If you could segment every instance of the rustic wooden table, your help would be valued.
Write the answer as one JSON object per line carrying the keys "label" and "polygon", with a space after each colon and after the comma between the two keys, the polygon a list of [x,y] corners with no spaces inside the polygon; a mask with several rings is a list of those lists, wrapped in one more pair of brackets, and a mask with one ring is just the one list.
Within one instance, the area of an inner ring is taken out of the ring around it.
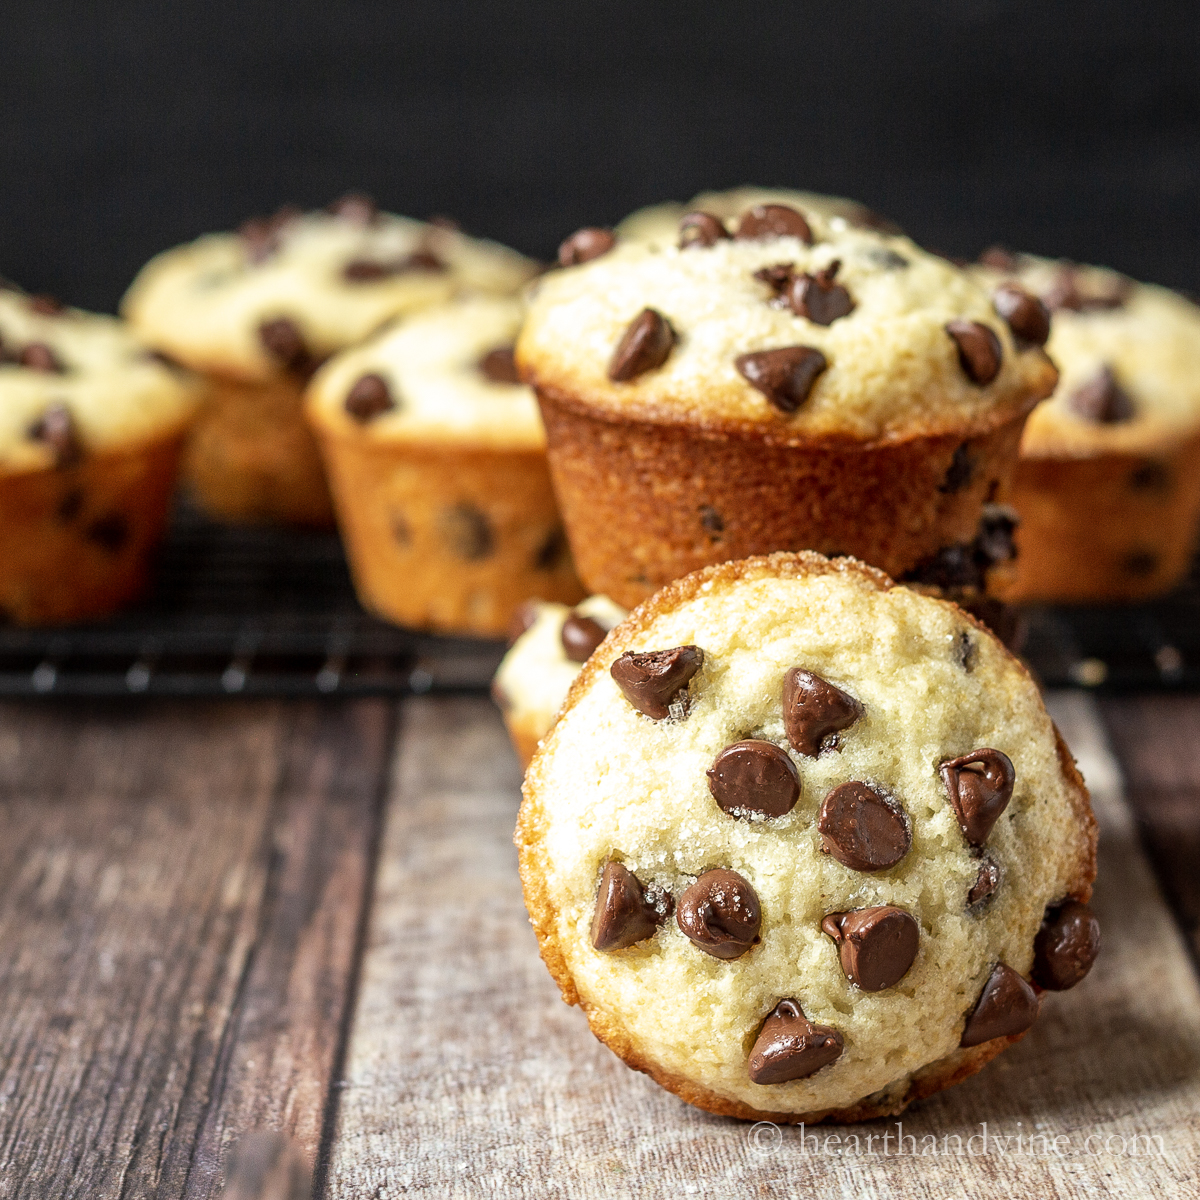
{"label": "rustic wooden table", "polygon": [[[287,1195],[311,1171],[315,1195],[373,1200],[402,1195],[618,1197],[739,1196],[1194,1196],[1200,1193],[1200,995],[1193,956],[1200,947],[1200,696],[1102,700],[1060,692],[1050,703],[1090,783],[1103,828],[1098,904],[1105,951],[1085,986],[1050,1000],[1034,1033],[980,1075],[886,1123],[805,1131],[727,1122],[692,1110],[621,1065],[591,1038],[578,1011],[566,1009],[539,961],[521,902],[511,839],[520,775],[497,716],[484,698],[88,706],[30,705],[0,708],[0,1197],[205,1197],[249,1194],[265,1170]],[[283,1148],[260,1136],[282,1130]]]}

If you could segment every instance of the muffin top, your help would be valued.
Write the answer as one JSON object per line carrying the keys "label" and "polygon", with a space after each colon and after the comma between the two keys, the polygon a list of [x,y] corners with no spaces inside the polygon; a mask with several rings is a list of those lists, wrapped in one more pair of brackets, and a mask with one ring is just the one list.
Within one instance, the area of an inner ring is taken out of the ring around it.
{"label": "muffin top", "polygon": [[404,319],[362,345],[336,356],[315,376],[309,391],[310,413],[328,428],[385,442],[441,443],[518,450],[544,448],[545,437],[532,390],[517,381],[512,348],[522,320],[523,306],[516,298],[475,296],[457,299]]}
{"label": "muffin top", "polygon": [[210,234],[159,255],[144,267],[123,300],[123,312],[147,341],[193,369],[249,381],[265,381],[282,372],[304,375],[330,355],[362,340],[392,317],[436,304],[463,290],[510,295],[537,269],[532,261],[496,243],[467,237],[448,224],[426,223],[378,212],[366,198],[346,197],[329,210],[303,214],[286,210],[269,219],[247,222],[238,233]]}
{"label": "muffin top", "polygon": [[524,377],[547,394],[612,418],[697,425],[714,431],[751,433],[785,444],[824,439],[882,440],[945,433],[973,435],[1024,412],[1052,388],[1056,373],[1039,348],[1018,346],[979,283],[945,260],[924,251],[906,238],[852,225],[844,218],[785,205],[755,205],[727,223],[714,214],[698,214],[681,221],[681,241],[616,242],[613,249],[539,280],[516,355]]}
{"label": "muffin top", "polygon": [[1159,286],[1138,283],[1112,270],[996,250],[987,251],[972,271],[991,291],[1015,285],[1041,300],[1052,316],[1046,350],[1060,371],[1060,381],[1051,399],[1034,410],[1025,428],[1021,452],[1027,456],[1089,456],[1107,451],[1139,452],[1157,444],[1169,444],[1200,429],[1200,308],[1176,293]]}
{"label": "muffin top", "polygon": [[[903,1089],[915,1072],[981,1039],[963,1035],[996,969],[1038,978],[1034,943],[1047,908],[1089,897],[1096,835],[1085,791],[1026,671],[989,632],[953,605],[911,592],[858,562],[799,552],[714,566],[668,586],[616,628],[585,666],[527,773],[518,834],[526,896],[545,960],[569,998],[581,1002],[595,1031],[632,1063],[666,1081],[683,1079],[736,1106],[715,1111],[812,1113],[845,1107],[882,1089]],[[841,1056],[813,1074],[781,1082],[755,1081],[752,1051],[768,1016],[787,1000],[841,1041]],[[633,876],[658,911],[618,944],[596,909],[612,862]],[[838,923],[878,913],[899,908],[909,953],[847,959]],[[713,892],[708,917],[693,902],[695,888],[716,872],[737,874],[740,905]]]}
{"label": "muffin top", "polygon": [[193,378],[164,364],[116,318],[64,307],[47,297],[31,296],[7,287],[0,290],[0,470],[16,472],[72,463],[89,450],[100,451],[170,434],[188,424],[196,405],[197,387]]}

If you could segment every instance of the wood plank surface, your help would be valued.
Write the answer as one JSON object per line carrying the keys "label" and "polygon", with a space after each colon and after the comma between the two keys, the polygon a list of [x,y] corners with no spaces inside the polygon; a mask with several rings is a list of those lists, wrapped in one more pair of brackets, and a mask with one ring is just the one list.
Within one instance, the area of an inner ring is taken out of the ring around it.
{"label": "wood plank surface", "polygon": [[0,713],[0,1197],[207,1197],[218,1193],[228,1144],[245,1130],[269,1126],[290,1135],[310,1169],[319,1151],[330,1083],[341,1050],[377,830],[380,788],[392,747],[394,706],[381,700],[332,705],[255,702],[152,704],[118,708],[8,705]]}
{"label": "wood plank surface", "polygon": [[439,1196],[681,1197],[686,1195],[892,1197],[1195,1196],[1200,1190],[1200,990],[1181,938],[1144,858],[1093,703],[1083,695],[1058,695],[1051,705],[1090,782],[1102,827],[1101,872],[1095,903],[1104,928],[1102,955],[1089,980],[1072,992],[1049,997],[1034,1032],[980,1075],[909,1110],[902,1119],[902,1135],[916,1138],[898,1154],[895,1122],[803,1130],[741,1124],[695,1111],[626,1068],[592,1038],[580,1013],[564,1006],[542,965],[522,906],[511,838],[520,778],[498,718],[485,700],[431,699],[409,702],[387,816],[374,905],[327,1184],[331,1197],[376,1200],[413,1193]]}

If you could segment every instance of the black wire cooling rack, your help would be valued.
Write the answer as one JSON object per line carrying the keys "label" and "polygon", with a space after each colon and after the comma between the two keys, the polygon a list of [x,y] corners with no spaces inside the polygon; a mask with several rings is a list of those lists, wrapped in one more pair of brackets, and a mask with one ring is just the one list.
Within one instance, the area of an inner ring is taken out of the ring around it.
{"label": "black wire cooling rack", "polygon": [[[425,635],[391,626],[366,614],[356,601],[337,535],[213,524],[188,507],[179,508],[160,554],[152,593],[141,606],[107,622],[56,629],[0,628],[0,697],[273,696],[398,695],[486,689],[504,651],[499,642]],[[1153,605],[1027,610],[1024,655],[1045,686],[1125,690],[1200,689],[1200,572],[1195,570],[1183,588]]]}

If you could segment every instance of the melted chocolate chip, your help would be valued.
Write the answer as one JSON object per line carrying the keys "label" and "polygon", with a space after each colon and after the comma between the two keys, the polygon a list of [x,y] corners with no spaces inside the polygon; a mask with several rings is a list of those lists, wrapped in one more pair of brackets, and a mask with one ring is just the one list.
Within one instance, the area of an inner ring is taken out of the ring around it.
{"label": "melted chocolate chip", "polygon": [[754,278],[768,285],[772,292],[772,297],[768,302],[774,307],[790,307],[786,294],[794,277],[794,265],[790,263],[779,263],[758,269],[754,274]]}
{"label": "melted chocolate chip", "polygon": [[789,742],[802,755],[816,757],[831,735],[849,727],[862,716],[862,707],[856,699],[818,675],[799,668],[792,668],[784,677],[782,700],[784,728]]}
{"label": "melted chocolate chip", "polygon": [[647,372],[661,367],[669,356],[675,340],[675,335],[668,321],[654,309],[646,308],[628,326],[614,352],[608,368],[608,377],[615,382],[628,382]]}
{"label": "melted chocolate chip", "polygon": [[849,868],[863,872],[885,870],[899,862],[911,847],[911,834],[907,817],[895,802],[863,782],[851,781],[834,788],[825,798],[820,809],[817,828],[821,835],[821,849]]}
{"label": "melted chocolate chip", "polygon": [[62,404],[49,406],[28,430],[29,439],[45,443],[52,452],[56,468],[64,468],[73,465],[82,457],[82,446],[74,420],[69,410]]}
{"label": "melted chocolate chip", "polygon": [[1121,569],[1127,574],[1136,578],[1145,578],[1154,574],[1159,566],[1160,560],[1159,556],[1155,551],[1148,549],[1136,549],[1127,553],[1122,560]]}
{"label": "melted chocolate chip", "polygon": [[1019,261],[1014,254],[1002,246],[994,245],[984,250],[979,256],[978,260],[980,264],[1002,272],[1012,273],[1019,269]]}
{"label": "melted chocolate chip", "polygon": [[118,553],[128,540],[129,532],[128,520],[121,514],[117,513],[100,517],[87,526],[83,534],[86,538],[108,552],[114,554]]}
{"label": "melted chocolate chip", "polygon": [[1001,751],[983,747],[964,756],[942,763],[940,771],[951,804],[966,840],[973,846],[982,846],[1012,797],[1015,773],[1011,760]]}
{"label": "melted chocolate chip", "polygon": [[826,915],[820,927],[838,946],[841,967],[849,980],[864,991],[873,992],[892,987],[901,980],[911,967],[919,948],[919,925],[909,912],[894,906],[880,906]]}
{"label": "melted chocolate chip", "polygon": [[507,645],[511,648],[519,638],[535,624],[540,610],[539,602],[531,599],[524,602],[515,609],[510,620],[507,631]]}
{"label": "melted chocolate chip", "polygon": [[774,204],[752,206],[741,218],[736,235],[738,240],[762,240],[787,236],[798,237],[807,244],[812,244],[813,236],[808,223],[800,212],[789,206]]}
{"label": "melted chocolate chip", "polygon": [[791,811],[800,796],[801,784],[798,771],[788,755],[772,743],[762,740],[749,739],[738,742],[724,748],[716,757],[711,768],[706,772],[710,791],[720,808],[732,817],[743,819],[758,816],[769,818],[780,817]]}
{"label": "melted chocolate chip", "polygon": [[330,203],[328,210],[331,214],[351,223],[366,226],[374,223],[378,218],[379,212],[377,204],[371,196],[359,193],[349,193]]}
{"label": "melted chocolate chip", "polygon": [[473,505],[464,502],[443,511],[439,521],[442,534],[451,552],[465,561],[474,562],[489,557],[494,547],[494,535],[485,514]]}
{"label": "melted chocolate chip", "polygon": [[1128,486],[1131,491],[1167,495],[1173,490],[1174,480],[1171,468],[1168,463],[1154,459],[1147,459],[1136,467],[1128,476]]}
{"label": "melted chocolate chip", "polygon": [[559,526],[550,529],[536,550],[533,561],[534,569],[552,571],[569,558],[569,549],[565,531]]}
{"label": "melted chocolate chip", "polygon": [[836,320],[846,316],[853,311],[855,305],[847,289],[834,281],[841,261],[835,260],[815,274],[804,273],[796,276],[792,280],[787,293],[790,306],[797,315],[823,326],[829,326]]}
{"label": "melted chocolate chip", "polygon": [[968,486],[974,476],[976,461],[968,442],[963,442],[955,449],[945,476],[938,488],[939,492],[946,494],[954,494]]}
{"label": "melted chocolate chip", "polygon": [[346,413],[360,423],[367,423],[375,417],[396,407],[386,380],[382,375],[375,373],[368,373],[361,376],[350,389],[344,401],[344,406]]}
{"label": "melted chocolate chip", "polygon": [[631,705],[639,711],[656,720],[669,716],[671,704],[702,666],[705,652],[693,644],[669,649],[645,652],[626,652],[613,662],[609,672]]}
{"label": "melted chocolate chip", "polygon": [[64,367],[54,351],[44,343],[35,342],[27,345],[20,351],[19,358],[20,365],[33,370],[50,373],[64,373]]}
{"label": "melted chocolate chip", "polygon": [[994,380],[999,373],[1002,361],[1002,349],[998,337],[990,327],[979,322],[966,320],[954,320],[945,326],[946,331],[956,344],[961,367],[971,381],[981,386],[985,386]]}
{"label": "melted chocolate chip", "polygon": [[446,263],[435,254],[427,250],[418,250],[410,254],[390,261],[359,259],[348,262],[343,269],[342,276],[348,282],[369,282],[415,272],[434,273],[445,273],[448,269]]}
{"label": "melted chocolate chip", "polygon": [[1000,879],[1000,869],[998,864],[990,857],[986,855],[980,860],[976,878],[967,895],[967,906],[972,907],[982,904],[992,896],[999,885]]}
{"label": "melted chocolate chip", "polygon": [[1094,376],[1070,395],[1067,402],[1068,408],[1076,415],[1094,423],[1107,424],[1119,423],[1131,419],[1135,414],[1135,407],[1128,393],[1119,385],[1111,368],[1105,365]]}
{"label": "melted chocolate chip", "polygon": [[30,310],[40,315],[47,316],[59,316],[64,310],[64,305],[55,297],[45,294],[29,295],[27,302]]}
{"label": "melted chocolate chip", "polygon": [[615,236],[610,230],[596,227],[585,227],[574,233],[560,244],[558,252],[558,262],[564,268],[588,262],[609,252],[617,242]]}
{"label": "melted chocolate chip", "polygon": [[653,935],[662,921],[670,914],[671,898],[660,889],[645,889],[636,876],[620,863],[611,861],[606,864],[601,875],[591,929],[592,944],[599,951],[612,951],[625,949]]}
{"label": "melted chocolate chip", "polygon": [[1050,330],[1050,313],[1040,299],[1030,294],[1015,283],[1006,283],[999,286],[993,294],[993,308],[1006,322],[1015,337],[1028,344],[1042,346],[1047,341]]}
{"label": "melted chocolate chip", "polygon": [[738,872],[720,868],[708,871],[687,888],[680,897],[676,914],[677,923],[681,931],[698,947],[706,953],[724,960],[734,959],[744,954],[757,942],[761,919],[760,904],[753,888]]}
{"label": "melted chocolate chip", "polygon": [[513,345],[494,348],[479,359],[477,366],[480,373],[491,382],[501,384],[517,384],[521,382],[515,361]]}
{"label": "melted chocolate chip", "polygon": [[701,525],[714,541],[718,541],[725,528],[724,519],[716,508],[710,505],[701,505],[699,511]]}
{"label": "melted chocolate chip", "polygon": [[607,630],[593,619],[573,612],[566,618],[561,631],[560,640],[567,658],[572,662],[581,663],[586,661],[607,635]]}
{"label": "melted chocolate chip", "polygon": [[1037,994],[1026,980],[1005,963],[998,963],[985,983],[978,1001],[967,1019],[960,1043],[963,1048],[980,1044],[997,1037],[1007,1037],[1022,1033],[1030,1028],[1038,1015],[1039,1001]]}
{"label": "melted chocolate chip", "polygon": [[1098,954],[1100,942],[1099,923],[1087,904],[1070,900],[1056,908],[1048,908],[1041,928],[1035,939],[1033,978],[1038,985],[1049,990],[1060,991],[1072,988],[1088,974]]}
{"label": "melted chocolate chip", "polygon": [[958,543],[941,549],[904,576],[904,580],[933,585],[946,590],[961,588],[982,588],[986,583],[988,571],[997,564],[1010,561],[1017,556],[1013,535],[1019,522],[1018,514],[1004,505],[985,504],[975,538],[969,543]]}
{"label": "melted chocolate chip", "polygon": [[793,998],[780,1001],[764,1023],[751,1051],[748,1072],[752,1081],[763,1085],[787,1082],[809,1076],[836,1060],[843,1052],[843,1037],[834,1027],[810,1023],[799,1005]]}
{"label": "melted chocolate chip", "polygon": [[679,244],[680,250],[695,247],[711,247],[721,240],[727,240],[730,236],[722,221],[712,214],[700,210],[686,214],[681,220],[679,227]]}
{"label": "melted chocolate chip", "polygon": [[815,348],[800,345],[739,355],[734,364],[741,375],[777,409],[786,414],[796,412],[807,399],[817,378],[828,366],[825,356]]}
{"label": "melted chocolate chip", "polygon": [[287,316],[261,322],[258,331],[260,342],[271,357],[281,366],[291,371],[302,372],[311,365],[311,357],[303,336],[296,322]]}

